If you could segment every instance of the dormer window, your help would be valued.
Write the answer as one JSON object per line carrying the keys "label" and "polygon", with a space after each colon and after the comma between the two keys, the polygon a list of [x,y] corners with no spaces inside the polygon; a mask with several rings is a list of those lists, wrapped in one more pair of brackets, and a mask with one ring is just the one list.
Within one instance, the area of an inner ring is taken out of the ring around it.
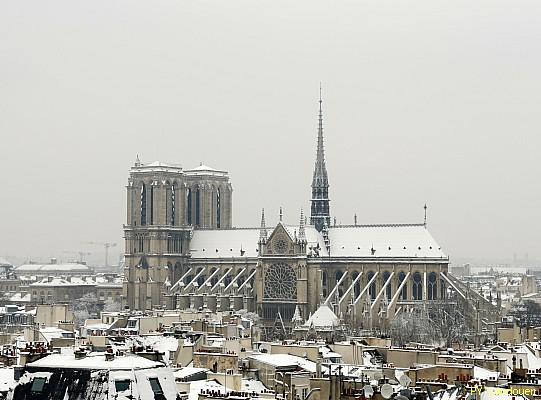
{"label": "dormer window", "polygon": [[163,391],[159,382],[158,378],[149,378],[149,382],[155,397],[155,399],[157,395],[163,395]]}
{"label": "dormer window", "polygon": [[115,383],[115,389],[117,393],[129,390],[130,389],[131,381],[128,379],[123,379],[121,380],[116,380]]}
{"label": "dormer window", "polygon": [[32,393],[43,393],[44,387],[46,383],[46,378],[44,377],[37,377],[33,379],[31,389],[30,389]]}

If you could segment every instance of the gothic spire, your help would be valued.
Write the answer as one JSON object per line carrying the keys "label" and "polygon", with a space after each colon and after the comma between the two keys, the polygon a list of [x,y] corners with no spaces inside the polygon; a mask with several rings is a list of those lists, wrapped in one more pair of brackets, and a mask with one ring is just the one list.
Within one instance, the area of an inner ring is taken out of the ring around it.
{"label": "gothic spire", "polygon": [[321,231],[325,221],[328,227],[330,224],[330,214],[328,192],[328,186],[329,188],[324,152],[323,122],[321,84],[320,86],[319,109],[318,132],[316,158],[312,184],[311,209],[310,223],[315,226],[318,231]]}
{"label": "gothic spire", "polygon": [[260,240],[259,238],[260,243],[265,243],[267,239],[267,232],[265,220],[264,207],[262,210],[261,220],[260,235]]}
{"label": "gothic spire", "polygon": [[305,231],[305,221],[304,214],[302,209],[301,207],[300,216],[299,235],[299,239],[300,241],[304,241],[306,240]]}

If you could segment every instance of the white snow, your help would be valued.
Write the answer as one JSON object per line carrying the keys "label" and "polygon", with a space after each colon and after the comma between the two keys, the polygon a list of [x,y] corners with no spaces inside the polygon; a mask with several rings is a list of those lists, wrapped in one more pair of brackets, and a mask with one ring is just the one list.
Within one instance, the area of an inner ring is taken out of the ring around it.
{"label": "white snow", "polygon": [[[365,257],[384,258],[390,257],[425,258],[446,258],[446,256],[424,225],[374,225],[372,226],[364,226],[330,227],[328,233],[331,245],[331,256]],[[372,249],[375,250],[372,255]]]}
{"label": "white snow", "polygon": [[309,372],[316,373],[316,363],[306,359],[297,356],[286,354],[271,354],[263,353],[261,354],[255,354],[248,357],[257,361],[277,367],[290,367],[297,366]]}
{"label": "white snow", "polygon": [[313,325],[316,330],[324,328],[331,328],[335,327],[339,325],[339,319],[334,313],[326,304],[322,304],[310,317],[304,324],[305,327],[309,327]]}
{"label": "white snow", "polygon": [[85,369],[98,369],[121,370],[143,369],[161,367],[162,363],[149,360],[143,357],[129,354],[123,356],[119,356],[110,361],[105,361],[105,357],[104,353],[92,353],[81,359],[75,359],[74,355],[70,354],[52,354],[27,365],[34,367],[47,368]]}
{"label": "white snow", "polygon": [[0,393],[9,391],[9,390],[15,386],[14,373],[14,369],[12,368],[0,368]]}

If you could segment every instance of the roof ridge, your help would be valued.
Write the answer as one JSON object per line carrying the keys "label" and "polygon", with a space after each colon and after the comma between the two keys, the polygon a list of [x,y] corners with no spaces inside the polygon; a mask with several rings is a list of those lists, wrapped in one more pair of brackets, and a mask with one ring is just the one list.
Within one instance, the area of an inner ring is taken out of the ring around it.
{"label": "roof ridge", "polygon": [[339,225],[329,226],[329,229],[338,228],[356,228],[377,227],[424,227],[424,224],[420,223],[392,223],[388,224],[368,224],[346,225]]}

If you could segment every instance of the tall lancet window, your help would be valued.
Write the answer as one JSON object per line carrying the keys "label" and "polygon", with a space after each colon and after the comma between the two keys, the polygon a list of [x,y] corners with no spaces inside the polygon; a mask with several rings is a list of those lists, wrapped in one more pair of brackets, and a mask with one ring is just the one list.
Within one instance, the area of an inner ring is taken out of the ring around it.
{"label": "tall lancet window", "polygon": [[171,225],[175,225],[175,211],[176,213],[175,204],[175,200],[176,190],[175,185],[172,185],[171,188],[171,199],[170,197],[171,205],[171,214],[170,223]]}
{"label": "tall lancet window", "polygon": [[186,198],[187,210],[187,223],[188,225],[192,225],[192,192],[190,188],[188,188],[186,194],[187,200]]}
{"label": "tall lancet window", "polygon": [[150,224],[151,226],[154,222],[154,211],[153,207],[154,203],[154,187],[155,186],[151,185],[150,200]]}
{"label": "tall lancet window", "polygon": [[412,293],[413,299],[416,300],[422,300],[422,278],[420,273],[416,272],[413,276]]}
{"label": "tall lancet window", "polygon": [[216,194],[216,224],[217,228],[220,228],[221,226],[221,207],[220,200],[221,202],[220,195],[220,190],[218,187]]}
{"label": "tall lancet window", "polygon": [[140,219],[141,217],[140,224],[142,225],[146,225],[146,213],[147,209],[146,204],[146,185],[143,183],[141,187],[141,198],[140,205],[141,203],[140,212]]}
{"label": "tall lancet window", "polygon": [[195,211],[195,225],[198,226],[200,225],[200,190],[198,187],[196,191]]}

